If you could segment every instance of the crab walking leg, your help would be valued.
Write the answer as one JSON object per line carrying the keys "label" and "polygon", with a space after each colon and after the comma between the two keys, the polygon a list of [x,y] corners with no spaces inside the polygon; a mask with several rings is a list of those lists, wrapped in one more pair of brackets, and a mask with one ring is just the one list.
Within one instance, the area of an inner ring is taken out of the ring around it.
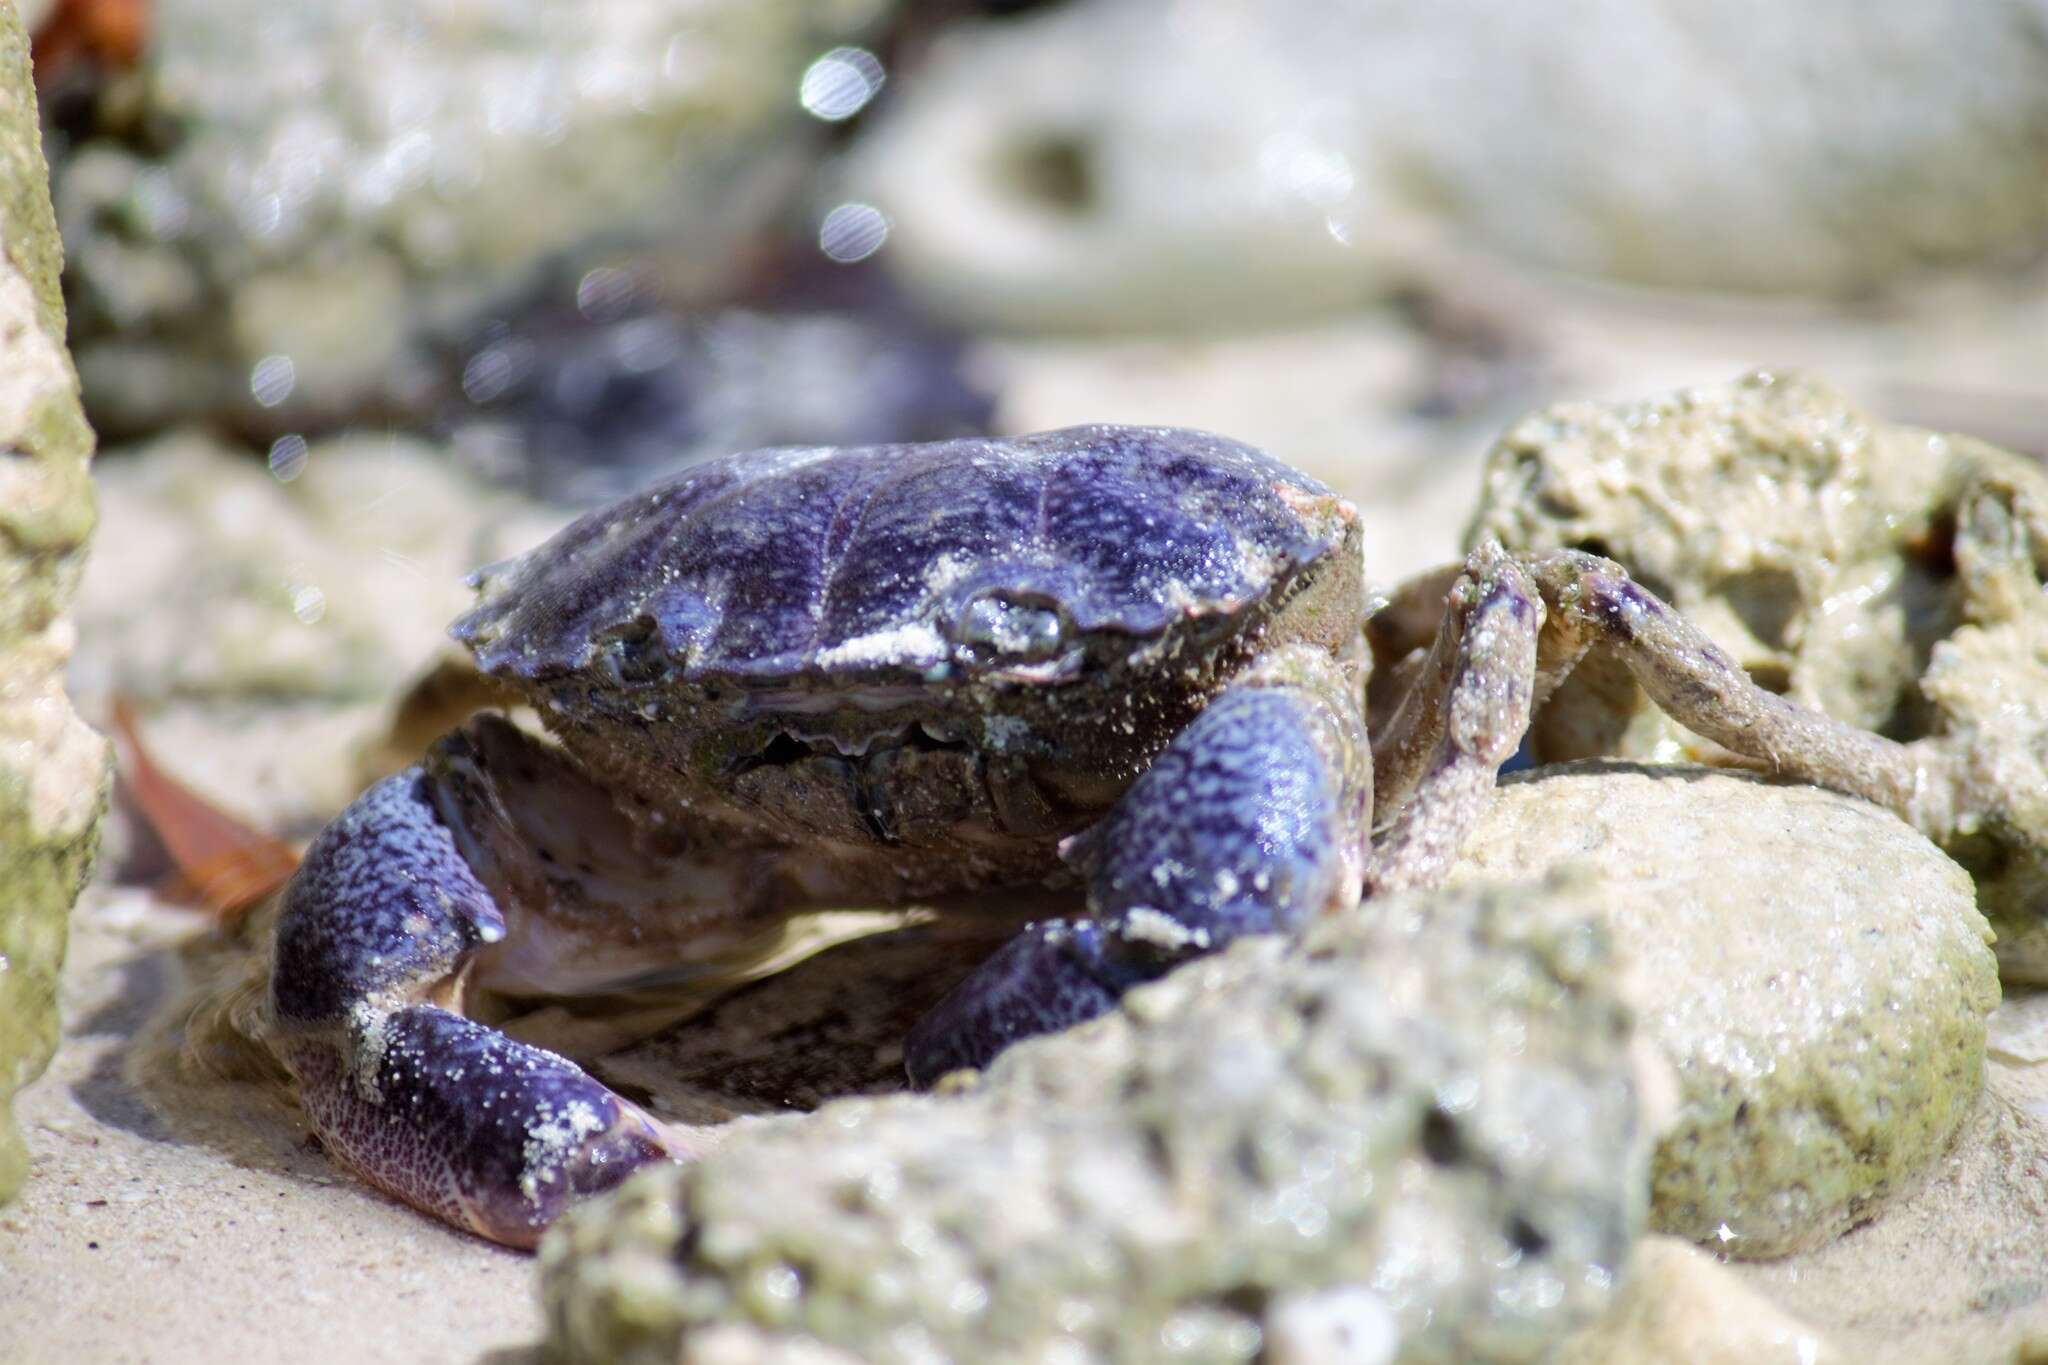
{"label": "crab walking leg", "polygon": [[1475,550],[1446,603],[1445,622],[1417,688],[1396,719],[1409,727],[1385,749],[1401,766],[1398,796],[1399,808],[1376,836],[1363,878],[1367,894],[1435,885],[1445,874],[1490,800],[1499,766],[1513,754],[1527,728],[1537,679],[1537,638],[1545,615],[1535,589],[1521,566],[1494,545]]}
{"label": "crab walking leg", "polygon": [[464,969],[478,949],[505,937],[506,920],[436,812],[432,779],[416,766],[369,789],[318,837],[286,891],[277,935],[272,987],[275,1049],[295,1076],[308,1117],[329,1151],[366,1180],[432,1215],[509,1245],[531,1245],[566,1204],[614,1185],[640,1165],[677,1155],[654,1123],[563,1057],[512,1040],[457,1013]]}
{"label": "crab walking leg", "polygon": [[1764,762],[1772,771],[1872,801],[1891,810],[1932,837],[1941,837],[1953,822],[1954,784],[1946,755],[1926,745],[1902,745],[1799,706],[1761,688],[1702,633],[1613,562],[1581,552],[1562,551],[1544,557],[1530,566],[1549,612],[1542,647],[1545,674],[1559,673],[1589,647],[1605,649],[1622,661],[1653,700],[1673,719],[1734,752]]}
{"label": "crab walking leg", "polygon": [[[1444,704],[1455,674],[1466,613],[1444,609],[1440,601],[1439,625],[1428,653],[1401,666],[1403,693],[1388,722],[1375,726],[1371,738],[1377,804],[1382,817],[1405,804],[1428,771],[1444,736]],[[1455,590],[1448,600],[1457,602]]]}
{"label": "crab walking leg", "polygon": [[1035,923],[996,952],[918,1022],[906,1042],[906,1070],[920,1087],[957,1068],[983,1065],[1015,1040],[1065,1027],[1111,1010],[1126,989],[1245,934],[1294,929],[1316,914],[1355,905],[1372,804],[1371,763],[1354,672],[1316,649],[1284,648],[1246,671],[1170,745],[1099,823],[1061,850],[1087,883],[1090,918]]}

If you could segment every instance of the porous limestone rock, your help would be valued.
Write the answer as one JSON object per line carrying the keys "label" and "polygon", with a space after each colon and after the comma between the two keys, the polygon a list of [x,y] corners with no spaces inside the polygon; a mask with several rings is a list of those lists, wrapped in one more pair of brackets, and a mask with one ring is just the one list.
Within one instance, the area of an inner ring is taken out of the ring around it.
{"label": "porous limestone rock", "polygon": [[1938,264],[2031,260],[2048,228],[2048,61],[2040,0],[1949,6],[1835,0],[1792,7],[1755,0],[1709,6],[1600,0],[1508,8],[1478,0],[1079,0],[948,34],[914,72],[846,178],[843,192],[878,203],[894,223],[884,254],[923,295],[954,315],[1013,328],[1210,328],[1343,311],[1400,285],[1452,243],[1577,275],[1680,288],[1852,294]]}
{"label": "porous limestone rock", "polygon": [[431,340],[457,341],[499,307],[547,279],[572,297],[579,272],[621,250],[662,240],[685,244],[668,262],[677,291],[729,286],[746,239],[782,207],[821,146],[824,126],[806,118],[797,90],[808,62],[873,30],[887,0],[613,0],[600,11],[543,0],[384,0],[346,5],[272,5],[253,0],[156,0],[141,71],[109,87],[88,121],[94,131],[57,160],[56,201],[69,251],[78,361],[96,422],[110,435],[140,435],[181,416],[217,414],[272,433],[405,406],[432,372],[423,362]]}
{"label": "porous limestone rock", "polygon": [[[1973,873],[2007,980],[2048,981],[2048,470],[1983,442],[1870,420],[1833,389],[1807,378],[1753,374],[1736,382],[1622,405],[1562,403],[1514,425],[1489,454],[1485,491],[1467,542],[1495,535],[1512,550],[1590,549],[1617,559],[1701,627],[1761,684],[1846,721],[1903,740],[1940,735],[1959,757],[1964,804],[1999,810],[1998,818],[1961,825],[1943,847]],[[1536,718],[1530,744],[1538,762],[1606,754],[1658,759],[1719,754],[1657,710],[1618,665],[1595,658],[1580,666]]]}
{"label": "porous limestone rock", "polygon": [[743,1120],[720,1150],[694,1165],[652,1169],[558,1225],[541,1251],[552,1353],[574,1361],[894,1361],[1329,1360],[1340,1345],[1377,1361],[1530,1360],[1599,1313],[1640,1226],[1653,1096],[1668,1082],[1637,1046],[1591,886],[1568,882],[1405,898],[1319,924],[1299,946],[1272,937],[1243,942],[1131,994],[1119,1012],[1063,1034],[1019,1044],[973,1080],[931,1094],[837,1101],[806,1117]]}
{"label": "porous limestone rock", "polygon": [[1966,873],[1928,841],[1884,810],[1817,788],[1698,768],[1587,762],[1520,773],[1505,781],[1454,872],[1454,884],[1536,874],[1565,861],[1589,863],[1608,891],[1609,930],[1638,980],[1642,1032],[1673,1065],[1681,1095],[1677,1120],[1662,1133],[1652,1169],[1652,1225],[1739,1258],[1768,1258],[1822,1244],[1913,1186],[1951,1141],[1980,1090],[1988,1015],[2000,1000],[1994,962]]}
{"label": "porous limestone rock", "polygon": [[55,996],[68,912],[89,867],[107,777],[106,745],[75,716],[65,695],[62,677],[74,630],[64,614],[81,571],[94,513],[86,466],[93,446],[64,344],[65,316],[58,283],[61,252],[48,198],[26,39],[12,5],[0,5],[0,1201],[12,1196],[26,1173],[26,1154],[11,1118],[12,1094],[41,1072],[57,1042]]}

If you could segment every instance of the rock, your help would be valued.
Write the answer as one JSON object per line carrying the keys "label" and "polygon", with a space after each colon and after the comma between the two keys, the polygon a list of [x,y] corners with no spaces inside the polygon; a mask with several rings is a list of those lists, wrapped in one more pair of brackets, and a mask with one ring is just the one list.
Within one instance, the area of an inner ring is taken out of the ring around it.
{"label": "rock", "polygon": [[1843,1359],[1821,1333],[1795,1318],[1704,1254],[1674,1237],[1650,1236],[1640,1241],[1622,1275],[1614,1306],[1595,1325],[1568,1341],[1552,1359],[1553,1365],[1641,1365],[1645,1362],[1686,1362],[1690,1365],[1840,1365]]}
{"label": "rock", "polygon": [[[2048,980],[2048,632],[2048,474],[2038,464],[1965,437],[1944,436],[1869,420],[1832,389],[1811,380],[1756,374],[1734,383],[1626,405],[1561,404],[1517,423],[1489,453],[1485,492],[1467,541],[1495,535],[1512,550],[1593,549],[1616,558],[1703,629],[1762,685],[1849,722],[1904,740],[1940,735],[1960,760],[1968,801],[1999,815],[1958,828],[1942,846],[1976,876],[1980,906],[1997,932],[2001,968],[2009,980]],[[1536,719],[1530,743],[1538,762],[1608,754],[1642,758],[1713,757],[1717,751],[1663,716],[1616,664],[1594,659],[1576,671]]]}
{"label": "rock", "polygon": [[79,407],[77,382],[64,346],[65,317],[58,284],[61,251],[47,193],[26,37],[12,6],[0,7],[0,1202],[12,1197],[26,1175],[27,1155],[11,1119],[13,1093],[40,1074],[57,1043],[56,984],[64,953],[66,917],[90,866],[107,777],[107,745],[77,718],[64,694],[64,669],[75,631],[65,613],[81,572],[94,514],[87,468],[93,440]]}
{"label": "rock", "polygon": [[1083,0],[949,34],[911,74],[845,180],[846,193],[878,203],[894,223],[885,255],[922,294],[951,315],[1012,328],[1218,328],[1347,310],[1402,283],[1451,244],[1573,274],[1675,288],[1849,294],[1937,264],[2030,260],[2048,226],[2048,62],[2036,0],[1955,9],[1897,1],[1879,12],[1847,0],[1789,10],[1759,1],[1714,7],[1594,0],[1505,11],[1479,0],[1239,0],[1188,9],[1169,0]]}
{"label": "rock", "polygon": [[106,535],[85,579],[79,608],[87,639],[74,676],[80,692],[118,692],[143,701],[176,698],[356,699],[392,696],[444,646],[446,626],[474,597],[463,581],[469,572],[547,533],[567,517],[479,486],[425,441],[389,436],[348,436],[274,449],[270,469],[249,455],[197,433],[182,433],[106,457],[99,470]]}
{"label": "rock", "polygon": [[[2036,587],[2032,600],[2013,619],[1986,625],[1966,625],[1936,645],[1920,687],[1934,711],[1933,732],[1949,736],[1962,755],[1967,790],[1972,800],[1998,812],[1993,819],[1967,822],[1945,846],[1976,878],[1979,902],[1997,932],[2000,967],[2007,980],[2037,984],[2048,982],[2048,587]],[[2048,502],[2035,501],[2030,508],[2036,525],[2020,539],[2017,549],[2039,556],[2034,574],[2048,581]]]}
{"label": "rock", "polygon": [[[1620,560],[1727,650],[1764,685],[1864,728],[1897,728],[1914,700],[1916,678],[1931,645],[1957,623],[1953,546],[1938,542],[1942,523],[1953,521],[1969,461],[2000,467],[2007,478],[2039,481],[2039,470],[1981,445],[1871,422],[1832,389],[1811,379],[1758,373],[1727,386],[1690,390],[1634,404],[1557,404],[1514,425],[1492,448],[1468,544],[1491,534],[1513,550],[1592,549]],[[1539,756],[1564,759],[1607,750],[1608,738],[1563,695],[1543,716]],[[1619,751],[1644,755],[1686,733],[1643,701],[1626,716],[1633,728]]]}
{"label": "rock", "polygon": [[56,5],[56,0],[18,0],[16,7],[24,31],[33,36],[39,29]]}
{"label": "rock", "polygon": [[797,177],[822,149],[823,124],[807,119],[795,93],[807,64],[838,42],[856,41],[874,28],[888,0],[817,0],[764,6],[745,0],[638,0],[604,6],[602,17],[542,0],[387,0],[337,7],[157,0],[141,71],[111,87],[82,120],[91,130],[57,165],[56,199],[69,250],[78,357],[95,418],[110,435],[135,436],[190,416],[219,415],[267,435],[409,406],[418,398],[431,339],[458,340],[495,309],[548,282],[572,297],[578,275],[622,250],[664,241],[688,245],[663,261],[679,297],[727,285],[751,236],[788,203]]}
{"label": "rock", "polygon": [[1966,874],[1925,839],[1885,811],[1823,790],[1702,769],[1586,763],[1522,773],[1506,780],[1454,873],[1454,884],[1536,874],[1560,862],[1587,862],[1609,888],[1610,931],[1637,979],[1644,1034],[1673,1065],[1682,1095],[1677,1120],[1662,1133],[1652,1169],[1652,1226],[1740,1258],[1770,1258],[1824,1243],[1912,1186],[1952,1140],[1979,1091],[1988,1015],[1999,1001],[1995,967]]}
{"label": "rock", "polygon": [[1654,1080],[1642,1072],[1605,936],[1588,916],[1597,888],[1558,884],[1390,900],[1373,915],[1325,920],[1302,945],[1248,940],[1131,994],[1117,1015],[1012,1049],[978,1077],[935,1094],[838,1101],[807,1117],[748,1119],[705,1161],[650,1170],[557,1226],[541,1251],[552,1353],[567,1360],[799,1361],[815,1344],[865,1360],[1152,1360],[1164,1349],[1185,1360],[1303,1359],[1340,1342],[1359,1359],[1528,1361],[1600,1311],[1640,1224]]}

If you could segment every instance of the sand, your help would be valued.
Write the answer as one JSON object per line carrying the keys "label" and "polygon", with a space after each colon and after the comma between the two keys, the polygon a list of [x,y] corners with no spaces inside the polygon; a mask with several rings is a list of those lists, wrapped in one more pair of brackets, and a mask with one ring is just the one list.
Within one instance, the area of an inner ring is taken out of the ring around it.
{"label": "sand", "polygon": [[223,1087],[216,1103],[169,1110],[128,1079],[133,1039],[178,979],[174,960],[160,946],[194,927],[192,919],[136,892],[94,887],[77,908],[63,991],[65,1035],[47,1075],[19,1096],[18,1113],[33,1154],[31,1177],[20,1201],[0,1212],[0,1361],[187,1363],[229,1360],[380,1362],[523,1361],[540,1328],[531,1259],[437,1225],[347,1178],[317,1150],[291,1111],[252,1087]]}

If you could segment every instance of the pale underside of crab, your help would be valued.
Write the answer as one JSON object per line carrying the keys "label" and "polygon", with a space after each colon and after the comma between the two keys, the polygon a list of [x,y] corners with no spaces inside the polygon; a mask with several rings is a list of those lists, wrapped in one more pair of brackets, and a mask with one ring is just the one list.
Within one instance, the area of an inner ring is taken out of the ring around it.
{"label": "pale underside of crab", "polygon": [[[1611,651],[1681,723],[1776,771],[1872,799],[1925,828],[1951,819],[1943,754],[1845,727],[1767,693],[1613,562],[1571,551],[1519,560],[1491,547],[1386,603],[1368,600],[1358,519],[1350,504],[1268,455],[1222,437],[1167,428],[1082,427],[1005,441],[757,452],[707,464],[578,522],[522,559],[478,574],[480,604],[453,627],[485,673],[516,688],[545,722],[544,737],[484,712],[441,740],[421,763],[369,789],[316,840],[285,894],[274,950],[270,1037],[328,1151],[371,1183],[452,1224],[528,1246],[564,1208],[649,1162],[690,1157],[692,1143],[558,1054],[516,1041],[463,1009],[482,993],[575,995],[685,971],[790,914],[821,907],[913,903],[961,913],[1038,914],[917,1023],[904,1044],[913,1083],[985,1062],[1012,1041],[1102,1014],[1130,987],[1246,933],[1286,932],[1389,888],[1429,885],[1448,868],[1542,697],[1591,649]],[[1377,706],[1368,738],[1366,684],[1378,656]]]}

